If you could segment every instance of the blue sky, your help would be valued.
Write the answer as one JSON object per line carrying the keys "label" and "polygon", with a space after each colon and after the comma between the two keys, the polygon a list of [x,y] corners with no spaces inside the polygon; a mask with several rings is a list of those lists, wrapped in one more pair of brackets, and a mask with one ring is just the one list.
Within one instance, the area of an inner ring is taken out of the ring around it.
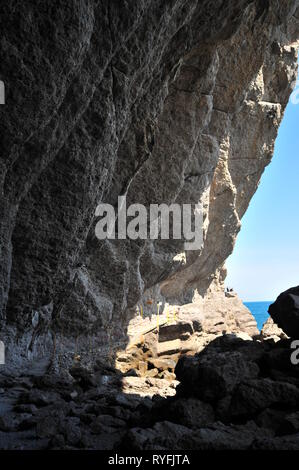
{"label": "blue sky", "polygon": [[290,287],[299,285],[299,103],[295,105],[290,100],[280,127],[272,162],[265,170],[259,187],[251,202],[248,210],[242,220],[242,228],[237,240],[234,251],[227,261],[228,274],[226,285],[234,288],[243,301],[275,300],[280,293]]}

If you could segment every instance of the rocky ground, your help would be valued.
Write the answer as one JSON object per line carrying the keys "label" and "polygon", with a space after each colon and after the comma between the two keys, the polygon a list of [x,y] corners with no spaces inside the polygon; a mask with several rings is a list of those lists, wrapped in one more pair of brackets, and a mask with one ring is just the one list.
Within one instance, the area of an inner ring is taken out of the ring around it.
{"label": "rocky ground", "polygon": [[209,292],[204,299],[197,298],[194,302],[180,306],[176,305],[165,307],[161,315],[153,314],[145,317],[137,316],[130,323],[128,329],[128,344],[125,350],[117,353],[115,365],[117,369],[126,374],[133,374],[141,377],[145,376],[170,380],[175,380],[174,370],[181,355],[193,355],[201,351],[210,343],[220,335],[230,333],[249,341],[260,334],[253,316],[234,292],[226,294],[223,286]]}
{"label": "rocky ground", "polygon": [[194,356],[182,356],[175,368],[176,380],[132,376],[126,377],[117,370],[108,368],[99,363],[92,372],[76,364],[64,377],[52,375],[34,376],[26,375],[13,379],[2,375],[0,380],[1,392],[0,443],[2,449],[132,449],[136,450],[151,449],[299,449],[299,369],[290,362],[291,351],[289,340],[259,342],[241,339],[234,335],[223,335],[214,340],[200,353]]}
{"label": "rocky ground", "polygon": [[[265,334],[253,338],[246,332],[211,332],[199,316],[193,318],[191,313],[183,315],[180,311],[175,321],[160,317],[160,328],[155,327],[141,334],[136,318],[132,331],[139,331],[139,335],[132,337],[126,351],[119,352],[114,367],[107,366],[100,359],[91,367],[84,366],[77,357],[70,369],[59,374],[44,368],[42,364],[34,371],[15,377],[2,374],[0,378],[0,449],[84,449],[113,450],[130,449],[134,450],[247,449],[299,449],[299,368],[291,363],[291,340],[279,338],[276,334],[280,330],[269,320],[264,328]],[[143,322],[147,327],[158,319],[153,318]],[[211,330],[220,320],[216,316],[213,324],[208,324]]]}

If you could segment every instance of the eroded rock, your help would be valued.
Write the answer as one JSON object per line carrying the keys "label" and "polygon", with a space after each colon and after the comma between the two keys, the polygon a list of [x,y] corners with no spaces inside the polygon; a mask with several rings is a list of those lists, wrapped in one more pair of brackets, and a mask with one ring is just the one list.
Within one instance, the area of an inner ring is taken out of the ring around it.
{"label": "eroded rock", "polygon": [[294,287],[282,293],[277,299],[269,308],[269,312],[274,322],[282,329],[284,333],[290,337],[295,338],[299,338],[299,287]]}

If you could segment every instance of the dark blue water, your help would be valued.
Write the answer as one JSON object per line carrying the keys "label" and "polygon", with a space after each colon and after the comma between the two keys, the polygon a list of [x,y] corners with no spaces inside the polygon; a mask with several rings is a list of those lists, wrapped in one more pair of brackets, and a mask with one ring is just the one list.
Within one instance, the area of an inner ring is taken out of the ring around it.
{"label": "dark blue water", "polygon": [[265,301],[261,302],[244,302],[245,306],[249,309],[255,318],[257,322],[258,329],[261,330],[263,325],[269,317],[268,310],[269,305],[273,303],[273,301]]}

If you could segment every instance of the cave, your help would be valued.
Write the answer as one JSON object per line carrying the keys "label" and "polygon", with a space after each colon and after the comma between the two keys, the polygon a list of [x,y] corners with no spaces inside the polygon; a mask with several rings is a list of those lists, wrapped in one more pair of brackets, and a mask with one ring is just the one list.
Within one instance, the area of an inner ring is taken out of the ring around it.
{"label": "cave", "polygon": [[[233,290],[225,289],[226,261],[233,251],[243,217],[273,155],[277,133],[297,78],[299,39],[299,1],[209,0],[6,0],[0,3],[1,56],[0,81],[0,186],[0,450],[73,450],[126,451],[299,449],[299,371],[290,359],[299,324],[299,289],[288,291],[269,309],[272,319],[260,332],[254,317]],[[168,220],[173,237],[99,237],[99,220],[108,205],[120,221],[119,199],[125,198],[127,207],[190,207],[193,216],[201,210],[201,233],[193,220],[201,246],[186,248],[186,233],[176,237],[175,212]]]}

